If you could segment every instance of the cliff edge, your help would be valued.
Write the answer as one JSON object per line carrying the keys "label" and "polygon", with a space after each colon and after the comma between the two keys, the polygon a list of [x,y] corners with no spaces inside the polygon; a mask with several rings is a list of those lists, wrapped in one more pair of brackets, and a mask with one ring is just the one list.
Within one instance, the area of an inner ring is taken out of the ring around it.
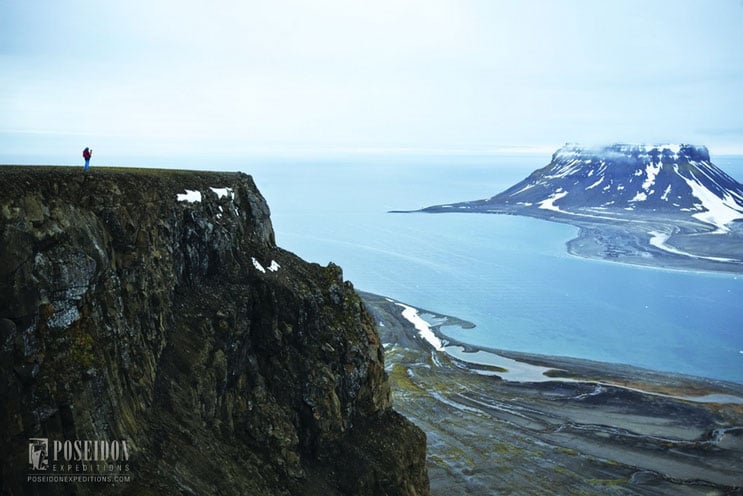
{"label": "cliff edge", "polygon": [[276,246],[267,204],[247,174],[121,169],[99,169],[88,175],[73,167],[6,167],[0,170],[0,440],[1,494],[274,495],[428,495],[424,433],[392,410],[381,345],[370,316],[338,267],[313,265]]}

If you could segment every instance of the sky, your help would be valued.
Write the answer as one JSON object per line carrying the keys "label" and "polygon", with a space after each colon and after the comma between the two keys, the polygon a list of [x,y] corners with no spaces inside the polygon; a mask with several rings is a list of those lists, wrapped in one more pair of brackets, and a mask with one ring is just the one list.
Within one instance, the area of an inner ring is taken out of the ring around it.
{"label": "sky", "polygon": [[319,155],[339,153],[382,153],[472,154],[527,150],[552,151],[566,142],[593,144],[621,142],[705,144],[715,154],[743,153],[743,0],[358,0],[197,1],[193,0],[0,0],[0,162],[32,163],[39,160],[77,163],[82,147],[91,146],[111,163],[145,162],[155,156]]}

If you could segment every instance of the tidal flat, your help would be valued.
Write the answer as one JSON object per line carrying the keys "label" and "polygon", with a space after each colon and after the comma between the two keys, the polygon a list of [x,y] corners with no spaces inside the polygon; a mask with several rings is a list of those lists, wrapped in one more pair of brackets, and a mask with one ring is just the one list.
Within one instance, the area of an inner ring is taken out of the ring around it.
{"label": "tidal flat", "polygon": [[[385,350],[386,368],[391,380],[394,407],[426,432],[428,441],[428,466],[432,495],[491,495],[495,494],[594,495],[720,495],[743,494],[743,384],[656,372],[623,365],[476,348],[452,341],[441,331],[448,326],[468,326],[467,321],[423,310],[418,310],[439,339],[454,353],[435,349],[403,315],[401,303],[369,293],[360,293],[376,322]],[[541,379],[513,380],[508,359],[538,371]],[[507,359],[494,364],[482,358],[494,355]]]}

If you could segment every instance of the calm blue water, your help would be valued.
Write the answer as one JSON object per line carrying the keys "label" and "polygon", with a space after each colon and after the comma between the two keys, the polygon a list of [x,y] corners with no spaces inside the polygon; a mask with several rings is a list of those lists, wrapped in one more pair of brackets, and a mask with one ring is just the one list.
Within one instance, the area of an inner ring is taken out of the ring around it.
{"label": "calm blue water", "polygon": [[[308,260],[326,265],[330,260],[344,267],[344,275],[358,288],[392,297],[419,307],[461,317],[478,325],[472,330],[447,330],[451,337],[480,346],[632,364],[648,368],[743,382],[743,276],[658,270],[575,258],[566,253],[565,244],[578,230],[569,226],[522,217],[476,214],[389,214],[389,209],[413,209],[433,204],[489,197],[516,182],[549,161],[549,156],[521,156],[511,157],[443,157],[427,160],[356,159],[331,163],[277,163],[253,164],[249,170],[269,203],[279,244]],[[724,157],[714,161],[739,180],[743,175],[743,157]]]}

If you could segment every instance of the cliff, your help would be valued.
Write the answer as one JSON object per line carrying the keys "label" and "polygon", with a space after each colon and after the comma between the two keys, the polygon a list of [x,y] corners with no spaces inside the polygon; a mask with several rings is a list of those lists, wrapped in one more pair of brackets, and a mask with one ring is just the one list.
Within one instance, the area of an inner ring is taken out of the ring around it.
{"label": "cliff", "polygon": [[[424,434],[392,409],[382,350],[372,319],[338,267],[312,265],[276,246],[267,205],[250,177],[244,174],[99,168],[90,174],[62,167],[3,167],[0,171],[0,441],[1,494],[280,495],[428,495]],[[87,478],[43,481],[42,476],[92,476]]]}

